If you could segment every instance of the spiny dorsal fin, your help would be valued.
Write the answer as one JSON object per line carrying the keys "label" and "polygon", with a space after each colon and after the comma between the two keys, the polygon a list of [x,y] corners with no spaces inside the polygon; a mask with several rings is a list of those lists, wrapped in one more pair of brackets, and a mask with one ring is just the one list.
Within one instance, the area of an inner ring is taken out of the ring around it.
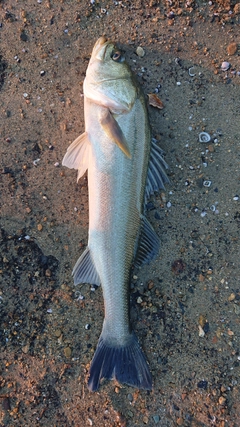
{"label": "spiny dorsal fin", "polygon": [[62,165],[72,169],[72,168],[78,170],[78,174],[77,181],[85,173],[88,167],[89,160],[89,156],[90,144],[87,133],[85,132],[74,140],[68,148],[62,162]]}
{"label": "spiny dorsal fin", "polygon": [[169,167],[165,161],[162,156],[163,150],[159,147],[154,139],[152,139],[150,154],[148,171],[147,178],[145,193],[145,204],[150,196],[161,189],[165,189],[164,184],[170,182],[165,170]]}
{"label": "spiny dorsal fin", "polygon": [[102,128],[105,133],[123,152],[128,158],[131,158],[131,155],[129,151],[125,137],[120,127],[109,110],[108,109],[104,109],[102,115],[100,119],[100,123]]}
{"label": "spiny dorsal fin", "polygon": [[72,276],[73,274],[74,280],[74,284],[76,285],[81,283],[85,283],[94,284],[98,286],[100,286],[100,279],[92,260],[89,248],[87,247],[83,253],[79,258],[73,269]]}
{"label": "spiny dorsal fin", "polygon": [[160,244],[159,238],[156,233],[144,215],[141,222],[139,241],[134,263],[135,266],[140,266],[151,261],[157,256],[159,250]]}

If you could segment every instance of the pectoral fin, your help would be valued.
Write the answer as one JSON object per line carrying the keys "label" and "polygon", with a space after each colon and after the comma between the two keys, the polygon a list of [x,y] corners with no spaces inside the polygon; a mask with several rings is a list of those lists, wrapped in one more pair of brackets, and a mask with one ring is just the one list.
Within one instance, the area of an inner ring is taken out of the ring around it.
{"label": "pectoral fin", "polygon": [[100,120],[100,123],[105,133],[123,152],[128,158],[132,158],[128,148],[127,143],[127,142],[121,129],[117,122],[114,118],[111,113],[108,109],[106,109]]}
{"label": "pectoral fin", "polygon": [[65,155],[62,162],[62,165],[72,169],[72,168],[78,170],[78,175],[77,180],[85,173],[88,167],[89,154],[90,144],[87,133],[85,131],[84,133],[74,140],[72,144],[69,146]]}

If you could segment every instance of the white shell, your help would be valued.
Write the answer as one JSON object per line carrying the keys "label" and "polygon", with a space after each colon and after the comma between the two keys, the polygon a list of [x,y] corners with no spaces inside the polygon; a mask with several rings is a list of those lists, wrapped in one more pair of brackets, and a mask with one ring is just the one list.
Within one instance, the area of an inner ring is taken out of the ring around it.
{"label": "white shell", "polygon": [[193,66],[189,68],[188,72],[190,77],[194,77],[196,74],[191,71],[194,69],[194,66]]}
{"label": "white shell", "polygon": [[223,71],[227,71],[230,67],[230,63],[226,61],[224,61],[221,65],[221,70]]}
{"label": "white shell", "polygon": [[203,143],[207,143],[210,142],[211,138],[211,136],[206,132],[201,132],[199,135],[199,142]]}

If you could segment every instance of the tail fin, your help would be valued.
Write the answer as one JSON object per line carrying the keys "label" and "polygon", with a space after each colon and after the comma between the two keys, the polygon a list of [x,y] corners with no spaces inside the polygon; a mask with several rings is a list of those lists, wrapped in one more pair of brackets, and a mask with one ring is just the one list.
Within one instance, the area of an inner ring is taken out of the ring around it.
{"label": "tail fin", "polygon": [[127,384],[127,385],[142,389],[151,390],[152,388],[152,384],[151,375],[145,358],[137,340],[136,336],[132,333],[130,337],[130,342],[125,346],[112,346],[107,343],[101,335],[91,364],[88,385],[89,390],[94,391],[98,389],[101,378],[112,379],[116,379],[118,382]]}

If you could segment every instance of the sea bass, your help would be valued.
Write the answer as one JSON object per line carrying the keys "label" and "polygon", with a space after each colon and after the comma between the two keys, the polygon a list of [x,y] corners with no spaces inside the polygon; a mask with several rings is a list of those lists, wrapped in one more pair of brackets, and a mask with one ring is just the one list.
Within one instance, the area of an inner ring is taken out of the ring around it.
{"label": "sea bass", "polygon": [[168,167],[162,157],[162,151],[154,140],[152,141],[145,99],[140,88],[121,51],[110,41],[101,36],[94,46],[84,82],[84,102],[85,132],[70,145],[63,159],[63,165],[78,170],[78,180],[88,169],[89,211],[89,222],[88,245],[73,269],[74,284],[85,283],[102,285],[105,311],[104,323],[97,347],[90,368],[88,387],[93,391],[97,390],[101,379],[115,379],[119,382],[143,389],[152,389],[152,380],[148,365],[135,335],[131,328],[129,318],[129,285],[132,265],[139,266],[150,261],[157,255],[159,248],[159,238],[145,216],[145,206],[150,195],[162,188],[168,179],[164,169]]}

